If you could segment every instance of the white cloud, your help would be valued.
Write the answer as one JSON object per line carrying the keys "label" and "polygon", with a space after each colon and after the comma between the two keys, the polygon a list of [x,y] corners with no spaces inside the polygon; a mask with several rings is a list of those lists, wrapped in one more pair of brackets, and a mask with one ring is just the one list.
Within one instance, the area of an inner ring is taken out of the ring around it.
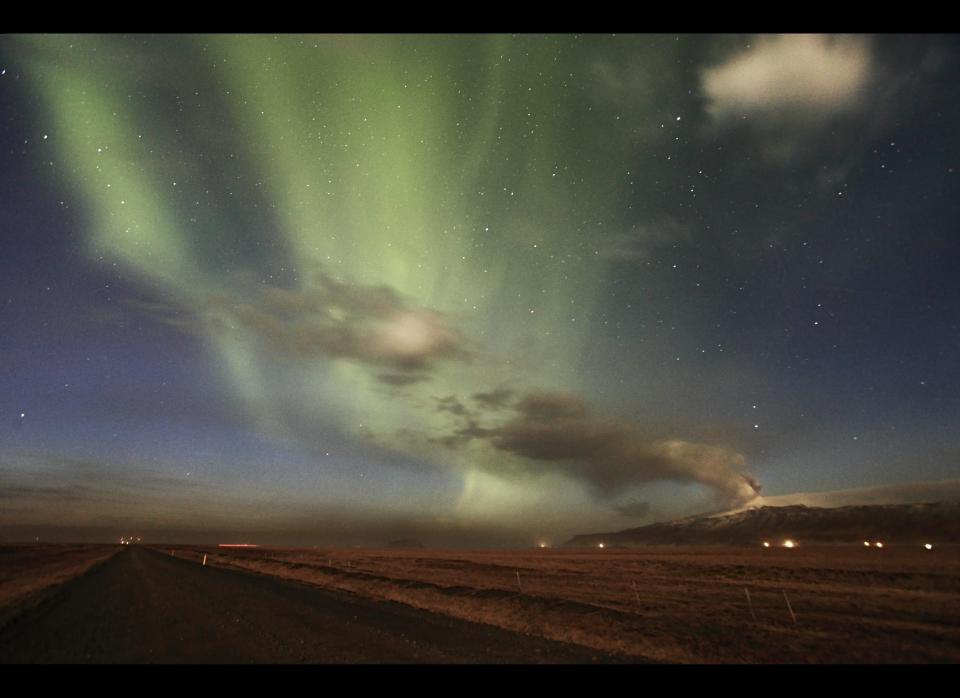
{"label": "white cloud", "polygon": [[372,355],[388,362],[401,365],[420,366],[432,357],[461,356],[459,348],[463,341],[459,334],[445,325],[440,315],[423,309],[405,309],[395,314],[372,333],[369,338],[372,342]]}
{"label": "white cloud", "polygon": [[717,120],[722,122],[752,115],[776,115],[816,119],[850,109],[860,102],[871,72],[871,56],[868,42],[862,37],[813,35],[804,34],[765,36],[758,38],[751,47],[733,56],[722,64],[706,69],[702,74],[702,87],[709,100],[708,112]]}

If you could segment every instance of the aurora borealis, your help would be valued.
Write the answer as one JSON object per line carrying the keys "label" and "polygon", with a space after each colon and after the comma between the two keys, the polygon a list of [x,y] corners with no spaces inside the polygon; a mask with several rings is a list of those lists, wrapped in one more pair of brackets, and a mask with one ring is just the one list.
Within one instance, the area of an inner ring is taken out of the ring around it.
{"label": "aurora borealis", "polygon": [[953,479],[960,475],[958,215],[958,45],[952,37],[590,35],[522,36],[57,36],[5,36],[0,45],[4,172],[0,457],[1,531],[8,538],[133,535],[202,540],[221,533],[265,543],[374,544],[409,536],[434,544],[522,544],[748,504],[758,496]]}

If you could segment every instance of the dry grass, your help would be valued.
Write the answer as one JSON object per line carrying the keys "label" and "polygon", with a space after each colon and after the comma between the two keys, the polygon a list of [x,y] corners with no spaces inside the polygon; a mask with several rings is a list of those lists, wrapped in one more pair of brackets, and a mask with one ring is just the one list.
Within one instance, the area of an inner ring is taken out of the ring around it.
{"label": "dry grass", "polygon": [[[552,550],[522,551],[476,551],[268,549],[227,550],[214,548],[178,549],[177,555],[199,561],[208,553],[208,564],[239,568],[412,606],[543,637],[665,662],[872,662],[960,662],[960,550],[942,546],[932,553],[919,548],[872,549],[835,547],[761,550],[702,548],[584,551]],[[749,589],[756,620],[750,614],[744,589]],[[785,603],[784,591],[797,617],[794,623]]]}
{"label": "dry grass", "polygon": [[114,545],[0,545],[0,617],[5,617],[13,610],[28,603],[34,598],[54,587],[89,570],[92,566],[109,558],[120,549]]}

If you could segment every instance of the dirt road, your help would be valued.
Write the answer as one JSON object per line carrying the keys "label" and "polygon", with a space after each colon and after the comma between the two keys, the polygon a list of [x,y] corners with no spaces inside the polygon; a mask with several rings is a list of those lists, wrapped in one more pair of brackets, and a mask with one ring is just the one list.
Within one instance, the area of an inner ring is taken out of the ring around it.
{"label": "dirt road", "polygon": [[391,603],[366,601],[305,586],[197,564],[140,548],[130,548],[96,570],[67,584],[59,594],[0,631],[0,663],[56,662],[61,663],[445,663],[473,662],[488,663],[588,663],[618,661],[616,657],[585,648],[525,636],[482,625],[469,623]]}

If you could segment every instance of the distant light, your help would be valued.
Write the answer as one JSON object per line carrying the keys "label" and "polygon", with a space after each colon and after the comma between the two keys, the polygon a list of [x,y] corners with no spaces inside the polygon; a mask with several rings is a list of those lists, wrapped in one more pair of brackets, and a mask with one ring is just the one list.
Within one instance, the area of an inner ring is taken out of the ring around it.
{"label": "distant light", "polygon": [[762,545],[764,546],[762,547],[768,548],[770,547],[770,543],[768,541],[764,541]]}
{"label": "distant light", "polygon": [[546,543],[542,542],[538,544],[540,548],[544,548],[548,547]]}
{"label": "distant light", "polygon": [[217,546],[221,548],[253,548],[258,547],[258,544],[240,543],[232,543],[228,544],[222,543]]}
{"label": "distant light", "polygon": [[870,542],[868,541],[864,541],[864,543],[863,543],[865,547],[869,547],[870,546]]}
{"label": "distant light", "polygon": [[924,544],[924,548],[928,550],[932,550],[933,549],[933,545],[929,543],[925,543],[927,544]]}
{"label": "distant light", "polygon": [[882,542],[878,541],[874,545],[878,548],[883,548],[884,546],[884,544]]}
{"label": "distant light", "polygon": [[598,544],[599,549],[600,548],[604,548],[605,546],[606,545],[602,542]]}
{"label": "distant light", "polygon": [[788,539],[783,542],[783,547],[790,548],[794,548],[797,544],[792,540]]}

